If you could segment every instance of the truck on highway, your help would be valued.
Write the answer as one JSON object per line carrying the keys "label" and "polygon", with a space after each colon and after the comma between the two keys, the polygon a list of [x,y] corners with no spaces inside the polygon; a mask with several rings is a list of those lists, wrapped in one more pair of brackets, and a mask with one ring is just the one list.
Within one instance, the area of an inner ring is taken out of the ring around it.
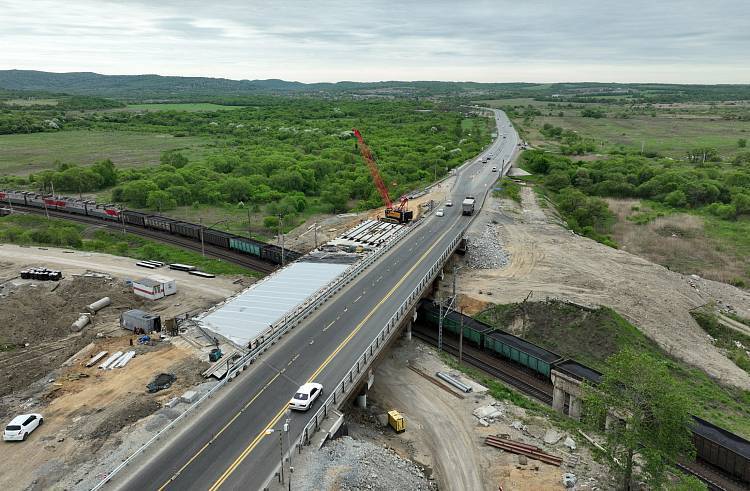
{"label": "truck on highway", "polygon": [[475,198],[472,196],[467,196],[462,203],[462,215],[473,215],[475,208]]}

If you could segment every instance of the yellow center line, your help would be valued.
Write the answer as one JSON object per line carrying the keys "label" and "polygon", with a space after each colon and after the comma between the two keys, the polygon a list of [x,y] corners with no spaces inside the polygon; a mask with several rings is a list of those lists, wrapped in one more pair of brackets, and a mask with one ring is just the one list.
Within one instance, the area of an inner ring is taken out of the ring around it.
{"label": "yellow center line", "polygon": [[175,479],[180,475],[183,470],[187,467],[211,444],[240,416],[242,412],[254,402],[266,388],[274,382],[280,375],[280,373],[276,373],[252,399],[246,403],[240,411],[228,422],[189,460],[162,485],[157,491],[161,491],[165,488]]}
{"label": "yellow center line", "polygon": [[[442,240],[447,235],[451,228],[449,227],[401,278],[392,288],[355,328],[340,344],[323,362],[309,378],[307,382],[312,382],[320,373],[332,360],[351,340],[360,330],[370,318],[395,292],[426,257]],[[281,408],[265,427],[252,441],[209,489],[209,491],[215,491],[219,488],[254,449],[265,435],[268,430],[276,424],[286,411],[288,406],[284,404]],[[253,399],[253,400],[268,387],[268,383]]]}

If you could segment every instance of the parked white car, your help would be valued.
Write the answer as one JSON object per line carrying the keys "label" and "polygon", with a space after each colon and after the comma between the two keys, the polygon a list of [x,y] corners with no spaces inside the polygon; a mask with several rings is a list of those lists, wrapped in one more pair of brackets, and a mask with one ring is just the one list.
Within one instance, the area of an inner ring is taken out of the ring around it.
{"label": "parked white car", "polygon": [[453,202],[451,200],[447,200],[445,204],[446,207],[451,207],[453,206]]}
{"label": "parked white car", "polygon": [[3,438],[6,441],[25,441],[28,435],[32,432],[39,426],[43,424],[43,418],[41,414],[26,414],[17,416],[5,427]]}
{"label": "parked white car", "polygon": [[441,217],[445,216],[444,215],[444,210],[441,208],[436,211],[436,216]]}
{"label": "parked white car", "polygon": [[497,167],[492,167],[492,172],[497,172]]}
{"label": "parked white car", "polygon": [[305,411],[310,408],[318,396],[319,397],[323,391],[323,386],[318,383],[307,383],[301,386],[290,401],[289,404],[290,409],[302,410]]}

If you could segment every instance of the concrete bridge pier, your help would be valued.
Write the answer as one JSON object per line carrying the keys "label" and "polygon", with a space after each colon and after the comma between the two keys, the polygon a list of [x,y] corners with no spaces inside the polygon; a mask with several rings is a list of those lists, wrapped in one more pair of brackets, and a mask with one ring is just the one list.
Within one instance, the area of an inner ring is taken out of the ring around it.
{"label": "concrete bridge pier", "polygon": [[357,396],[356,401],[357,406],[363,409],[367,407],[367,394],[369,390],[374,382],[374,372],[369,369],[367,381],[363,385],[361,390]]}
{"label": "concrete bridge pier", "polygon": [[567,402],[568,408],[567,415],[573,419],[580,420],[582,411],[581,402],[582,393],[580,381],[566,374],[556,370],[552,370],[551,377],[553,385],[553,409],[563,414],[566,414],[565,407]]}

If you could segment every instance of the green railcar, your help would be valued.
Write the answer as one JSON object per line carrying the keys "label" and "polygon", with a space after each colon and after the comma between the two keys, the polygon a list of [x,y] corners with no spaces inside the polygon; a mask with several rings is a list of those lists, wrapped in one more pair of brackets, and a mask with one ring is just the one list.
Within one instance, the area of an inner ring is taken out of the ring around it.
{"label": "green railcar", "polygon": [[[481,325],[472,319],[464,317],[463,330],[464,341],[469,342],[480,348],[483,346],[483,332],[487,330],[487,326]],[[443,318],[443,326],[444,332],[449,332],[458,338],[461,325],[461,315],[454,312],[451,312]],[[436,326],[439,325],[439,308],[423,308],[419,311],[423,314],[426,321]],[[478,330],[475,324],[480,325]]]}
{"label": "green railcar", "polygon": [[229,239],[229,248],[232,249],[241,251],[254,256],[260,257],[260,245],[256,243],[250,241],[239,237],[234,237]]}
{"label": "green railcar", "polygon": [[507,333],[500,331],[485,332],[483,348],[489,351],[520,364],[548,378],[550,377],[551,368],[551,364],[560,358],[557,354],[553,353]]}

